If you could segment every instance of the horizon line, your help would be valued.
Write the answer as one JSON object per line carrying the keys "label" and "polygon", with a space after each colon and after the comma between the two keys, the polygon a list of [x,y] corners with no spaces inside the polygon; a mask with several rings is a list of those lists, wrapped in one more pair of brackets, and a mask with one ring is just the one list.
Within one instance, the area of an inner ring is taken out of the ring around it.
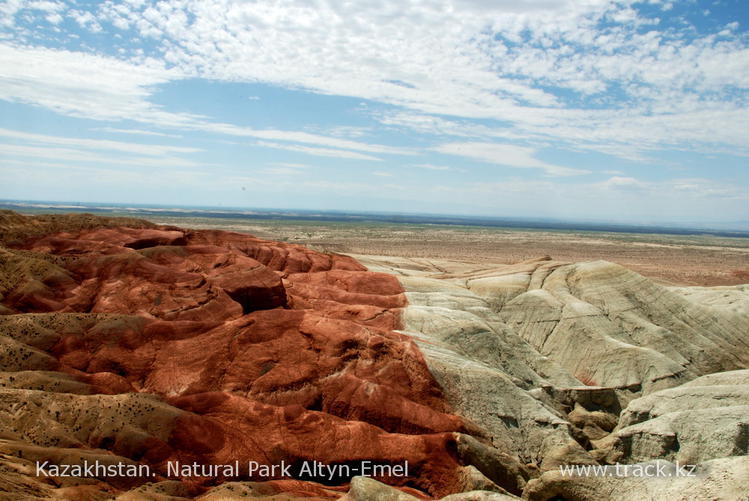
{"label": "horizon line", "polygon": [[250,219],[260,219],[264,216],[279,216],[283,219],[315,220],[320,221],[356,222],[360,218],[368,218],[374,222],[404,224],[438,224],[454,226],[471,226],[522,229],[570,230],[623,233],[664,234],[711,234],[724,237],[749,238],[749,221],[680,223],[676,222],[629,222],[601,219],[556,218],[549,216],[500,216],[392,211],[365,211],[357,210],[218,206],[101,202],[0,199],[0,209],[39,209],[68,210],[79,212],[88,210],[107,212],[121,211],[137,213],[156,212],[151,216],[188,216],[183,211],[198,212],[208,218],[234,214]]}

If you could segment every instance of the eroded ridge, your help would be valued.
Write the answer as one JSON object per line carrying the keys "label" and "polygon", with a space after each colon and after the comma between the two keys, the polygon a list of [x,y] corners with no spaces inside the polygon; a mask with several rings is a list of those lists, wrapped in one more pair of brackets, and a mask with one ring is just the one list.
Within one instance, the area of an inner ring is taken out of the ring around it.
{"label": "eroded ridge", "polygon": [[[532,474],[523,491],[523,498],[545,501],[555,499],[607,500],[644,499],[732,499],[749,492],[746,379],[749,365],[749,289],[745,286],[706,288],[668,288],[610,262],[565,263],[547,257],[510,265],[481,265],[451,261],[370,256],[356,256],[371,269],[396,275],[408,295],[401,332],[415,339],[427,363],[455,411],[475,423],[496,448],[519,460]],[[634,476],[615,477],[617,465],[642,466],[654,461],[661,470],[674,473],[677,464],[694,466],[694,475],[656,480]],[[580,466],[583,475],[565,475],[563,466]]]}
{"label": "eroded ridge", "polygon": [[[66,231],[59,219],[54,233],[23,236],[22,225],[37,228],[40,221],[15,215],[0,222],[13,238],[0,250],[2,367],[0,401],[3,460],[13,490],[20,496],[30,493],[35,497],[117,493],[157,479],[171,494],[192,497],[221,482],[240,481],[245,493],[257,488],[300,496],[339,497],[351,478],[309,479],[226,477],[220,475],[166,479],[169,462],[221,465],[235,462],[297,465],[308,460],[340,465],[366,460],[381,464],[409,464],[409,476],[378,479],[421,495],[439,496],[463,490],[471,472],[465,451],[486,447],[465,434],[476,430],[451,411],[417,347],[408,337],[393,331],[400,326],[399,311],[407,300],[395,276],[368,271],[351,257],[315,252],[301,247],[221,231],[190,231],[172,227],[97,227],[89,222]],[[28,477],[35,461],[74,464],[89,458],[109,463],[121,461],[150,465],[158,478],[146,479],[55,480]],[[524,478],[519,472],[505,484],[519,494]]]}

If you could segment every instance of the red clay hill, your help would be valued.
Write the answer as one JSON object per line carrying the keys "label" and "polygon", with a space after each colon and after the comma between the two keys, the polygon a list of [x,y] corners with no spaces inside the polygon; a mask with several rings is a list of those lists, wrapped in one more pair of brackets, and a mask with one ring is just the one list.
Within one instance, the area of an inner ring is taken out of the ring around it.
{"label": "red clay hill", "polygon": [[[39,403],[39,413],[13,420],[13,436],[26,453],[61,461],[54,448],[107,455],[149,465],[165,477],[167,462],[227,464],[236,460],[299,465],[314,460],[329,464],[356,464],[363,459],[382,464],[409,464],[409,477],[380,479],[421,495],[440,496],[461,490],[463,464],[455,441],[473,430],[450,410],[415,344],[393,330],[399,328],[399,309],[407,303],[402,288],[394,276],[370,272],[351,258],[230,232],[185,230],[174,227],[156,227],[143,221],[77,216],[27,217],[5,211],[0,216],[0,323],[8,339],[4,371],[18,371],[12,385],[27,392],[17,398]],[[338,489],[345,493],[348,478],[312,479],[300,478],[275,482],[279,489],[325,497]],[[228,480],[268,480],[243,476],[231,479],[216,476],[179,478],[193,493]],[[17,381],[24,377],[35,384],[24,386]],[[88,405],[94,415],[82,420]]]}

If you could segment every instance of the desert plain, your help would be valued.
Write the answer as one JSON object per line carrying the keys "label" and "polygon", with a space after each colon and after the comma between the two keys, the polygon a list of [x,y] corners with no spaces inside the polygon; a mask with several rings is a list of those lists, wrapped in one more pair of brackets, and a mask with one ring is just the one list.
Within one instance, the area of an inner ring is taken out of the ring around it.
{"label": "desert plain", "polygon": [[242,221],[230,218],[145,217],[154,223],[179,225],[194,228],[210,228],[254,234],[262,238],[300,244],[325,252],[403,257],[419,260],[442,259],[481,265],[511,264],[545,256],[568,262],[606,260],[619,264],[665,285],[713,286],[749,283],[749,238],[737,238],[700,234],[691,235],[507,228],[472,226],[369,222],[327,222],[255,219]]}

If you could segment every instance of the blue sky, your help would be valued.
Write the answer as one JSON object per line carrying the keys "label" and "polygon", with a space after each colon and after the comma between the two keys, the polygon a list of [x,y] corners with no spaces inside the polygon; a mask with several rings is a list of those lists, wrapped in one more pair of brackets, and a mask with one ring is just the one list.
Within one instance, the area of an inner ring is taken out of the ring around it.
{"label": "blue sky", "polygon": [[629,1],[587,0],[267,0],[56,1],[4,0],[0,5],[0,198],[12,199],[268,208],[356,210],[677,223],[749,221],[749,8],[744,0]]}

